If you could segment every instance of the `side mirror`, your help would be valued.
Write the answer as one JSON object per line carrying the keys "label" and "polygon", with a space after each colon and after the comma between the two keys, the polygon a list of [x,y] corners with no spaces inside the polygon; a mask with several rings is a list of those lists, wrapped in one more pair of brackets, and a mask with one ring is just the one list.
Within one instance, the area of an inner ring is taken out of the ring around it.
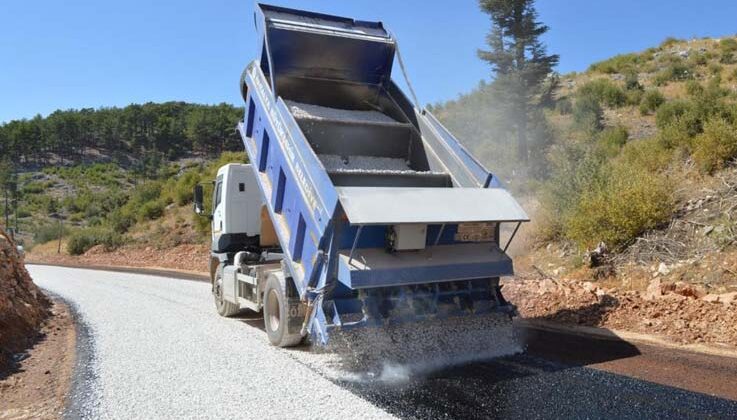
{"label": "side mirror", "polygon": [[194,212],[198,215],[204,215],[205,210],[204,207],[204,193],[203,186],[199,184],[194,186],[193,196],[194,208]]}

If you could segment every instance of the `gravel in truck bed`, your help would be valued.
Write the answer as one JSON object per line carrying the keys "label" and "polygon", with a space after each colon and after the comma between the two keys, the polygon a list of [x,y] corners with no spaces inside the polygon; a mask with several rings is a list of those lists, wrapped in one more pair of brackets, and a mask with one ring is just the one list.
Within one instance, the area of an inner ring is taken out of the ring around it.
{"label": "gravel in truck bed", "polygon": [[285,101],[289,109],[296,118],[318,120],[333,120],[359,122],[380,123],[398,123],[394,119],[378,111],[370,110],[353,110],[339,109],[291,101]]}

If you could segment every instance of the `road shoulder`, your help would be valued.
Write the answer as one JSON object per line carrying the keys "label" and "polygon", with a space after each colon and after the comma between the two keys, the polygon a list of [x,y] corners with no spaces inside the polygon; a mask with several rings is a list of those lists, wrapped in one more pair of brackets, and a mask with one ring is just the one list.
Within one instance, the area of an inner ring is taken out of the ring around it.
{"label": "road shoulder", "polygon": [[38,338],[34,345],[19,357],[22,358],[11,371],[0,374],[0,418],[7,419],[34,418],[39,419],[56,419],[62,417],[71,387],[76,357],[76,330],[74,316],[69,306],[58,298],[54,298],[50,316],[41,327]]}

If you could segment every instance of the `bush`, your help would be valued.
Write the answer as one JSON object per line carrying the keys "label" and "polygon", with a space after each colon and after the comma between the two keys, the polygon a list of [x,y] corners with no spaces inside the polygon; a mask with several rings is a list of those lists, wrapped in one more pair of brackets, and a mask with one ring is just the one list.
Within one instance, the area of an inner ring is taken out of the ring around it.
{"label": "bush", "polygon": [[676,61],[656,74],[654,81],[655,85],[660,86],[664,85],[670,81],[681,81],[693,78],[693,72],[690,66],[686,65],[681,61]]}
{"label": "bush", "polygon": [[36,182],[31,182],[27,184],[22,188],[22,193],[25,194],[38,194],[44,192],[44,185],[40,183]]}
{"label": "bush", "polygon": [[[40,244],[48,242],[52,240],[57,240],[59,236],[60,225],[57,223],[51,223],[53,224],[41,225],[36,227],[33,231],[33,242],[36,244]],[[67,234],[68,230],[66,226],[62,226],[62,236]]]}
{"label": "bush", "polygon": [[556,111],[562,115],[566,115],[571,114],[573,110],[573,106],[572,101],[568,98],[563,98],[559,100],[558,100],[556,104]]}
{"label": "bush", "polygon": [[650,114],[658,110],[658,109],[665,101],[665,97],[656,89],[652,89],[645,92],[641,100],[639,109],[641,114],[644,115]]}
{"label": "bush", "polygon": [[720,41],[719,46],[720,50],[723,52],[737,52],[737,41],[733,38],[725,38]]}
{"label": "bush", "polygon": [[102,245],[106,251],[112,251],[124,243],[122,236],[110,230],[99,228],[88,228],[73,233],[69,238],[67,245],[67,250],[70,255],[80,255],[84,253],[94,246],[98,245]]}
{"label": "bush", "polygon": [[728,76],[728,80],[733,82],[736,81],[737,81],[737,67],[730,72]]}
{"label": "bush", "polygon": [[631,105],[635,106],[640,104],[644,95],[644,94],[643,90],[639,89],[635,89],[631,90],[627,90],[626,93],[626,104]]}
{"label": "bush", "polygon": [[593,97],[598,101],[610,107],[619,107],[624,105],[627,100],[625,93],[619,86],[607,79],[596,79],[583,85],[578,89],[577,94],[581,96],[589,96]]}
{"label": "bush", "polygon": [[138,213],[138,217],[139,221],[150,220],[154,220],[159,218],[163,215],[165,206],[162,201],[151,201],[147,202],[140,207]]}
{"label": "bush", "polygon": [[602,181],[594,184],[592,188],[585,191],[566,224],[566,236],[582,248],[592,247],[602,241],[614,249],[625,246],[641,234],[666,222],[673,212],[672,186],[665,176],[647,171],[641,168],[619,162],[614,164]]}
{"label": "bush", "polygon": [[199,173],[193,170],[189,170],[177,179],[173,193],[173,200],[179,207],[192,202],[193,198],[193,192],[194,186],[200,181]]}
{"label": "bush", "polygon": [[691,136],[698,134],[701,130],[701,121],[697,113],[695,105],[691,101],[685,100],[677,100],[663,103],[658,109],[656,115],[656,126],[661,129],[676,122],[678,119]]}
{"label": "bush", "polygon": [[691,80],[686,83],[685,87],[687,95],[688,95],[692,97],[697,97],[703,94],[704,93],[704,89],[703,87],[699,82],[694,80]]}
{"label": "bush", "polygon": [[639,77],[637,72],[633,71],[628,71],[625,75],[625,90],[631,91],[634,90],[638,90],[638,91],[643,89],[642,85],[639,82]]}
{"label": "bush", "polygon": [[695,161],[704,172],[711,173],[718,169],[722,168],[727,161],[737,156],[737,128],[720,117],[706,122],[703,133],[694,139],[694,148],[693,157]]}
{"label": "bush", "polygon": [[728,65],[736,63],[735,62],[734,53],[732,52],[722,52],[720,56],[720,58],[719,62],[722,64]]}
{"label": "bush", "polygon": [[586,131],[595,132],[602,129],[603,111],[597,99],[589,95],[577,97],[573,110],[573,117],[576,128]]}
{"label": "bush", "polygon": [[592,64],[589,68],[590,71],[598,72],[607,74],[622,73],[636,69],[641,61],[641,57],[638,54],[633,53],[629,54],[618,55],[600,62]]}
{"label": "bush", "polygon": [[624,164],[634,167],[638,167],[650,172],[657,172],[666,168],[673,160],[674,153],[670,149],[664,148],[658,139],[652,138],[628,142],[622,149],[618,159]]}
{"label": "bush", "polygon": [[130,227],[135,223],[135,218],[129,211],[121,209],[117,209],[109,214],[107,218],[108,223],[113,231],[121,234],[127,232]]}
{"label": "bush", "polygon": [[699,52],[696,52],[692,53],[688,60],[689,65],[694,66],[703,66],[707,64],[708,62],[708,58],[706,54],[704,53]]}
{"label": "bush", "polygon": [[724,67],[717,63],[710,63],[707,68],[710,74],[715,75],[719,75]]}
{"label": "bush", "polygon": [[691,140],[693,137],[692,131],[689,127],[689,120],[685,118],[678,118],[660,129],[657,134],[656,138],[661,147],[668,149],[683,148],[690,151],[691,144]]}
{"label": "bush", "polygon": [[677,38],[673,37],[668,37],[658,46],[662,49],[668,48],[683,41]]}
{"label": "bush", "polygon": [[603,158],[611,158],[617,156],[622,148],[627,142],[629,136],[626,128],[619,126],[618,127],[608,128],[601,132],[597,137],[597,152],[602,155]]}

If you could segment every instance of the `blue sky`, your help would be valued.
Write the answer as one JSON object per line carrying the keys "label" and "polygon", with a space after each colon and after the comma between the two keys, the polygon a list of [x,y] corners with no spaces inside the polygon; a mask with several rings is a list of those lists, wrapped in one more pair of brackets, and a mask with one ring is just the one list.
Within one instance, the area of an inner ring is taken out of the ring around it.
{"label": "blue sky", "polygon": [[[45,115],[58,108],[121,106],[134,102],[181,100],[204,103],[228,102],[241,105],[237,84],[242,67],[256,56],[252,16],[254,3],[249,0],[119,0],[4,0],[0,9],[0,122],[41,114]],[[409,73],[421,101],[427,103],[450,99],[470,90],[482,79],[490,77],[488,67],[476,58],[476,49],[482,47],[489,25],[488,18],[480,13],[476,1],[354,0],[273,0],[275,4],[349,16],[366,20],[382,20],[399,38]],[[694,1],[638,0],[595,1],[589,0],[538,0],[540,19],[552,28],[545,38],[550,51],[561,55],[560,71],[583,70],[592,62],[620,53],[640,50],[656,45],[669,35],[684,38],[733,34],[737,32],[737,3],[733,0]]]}

